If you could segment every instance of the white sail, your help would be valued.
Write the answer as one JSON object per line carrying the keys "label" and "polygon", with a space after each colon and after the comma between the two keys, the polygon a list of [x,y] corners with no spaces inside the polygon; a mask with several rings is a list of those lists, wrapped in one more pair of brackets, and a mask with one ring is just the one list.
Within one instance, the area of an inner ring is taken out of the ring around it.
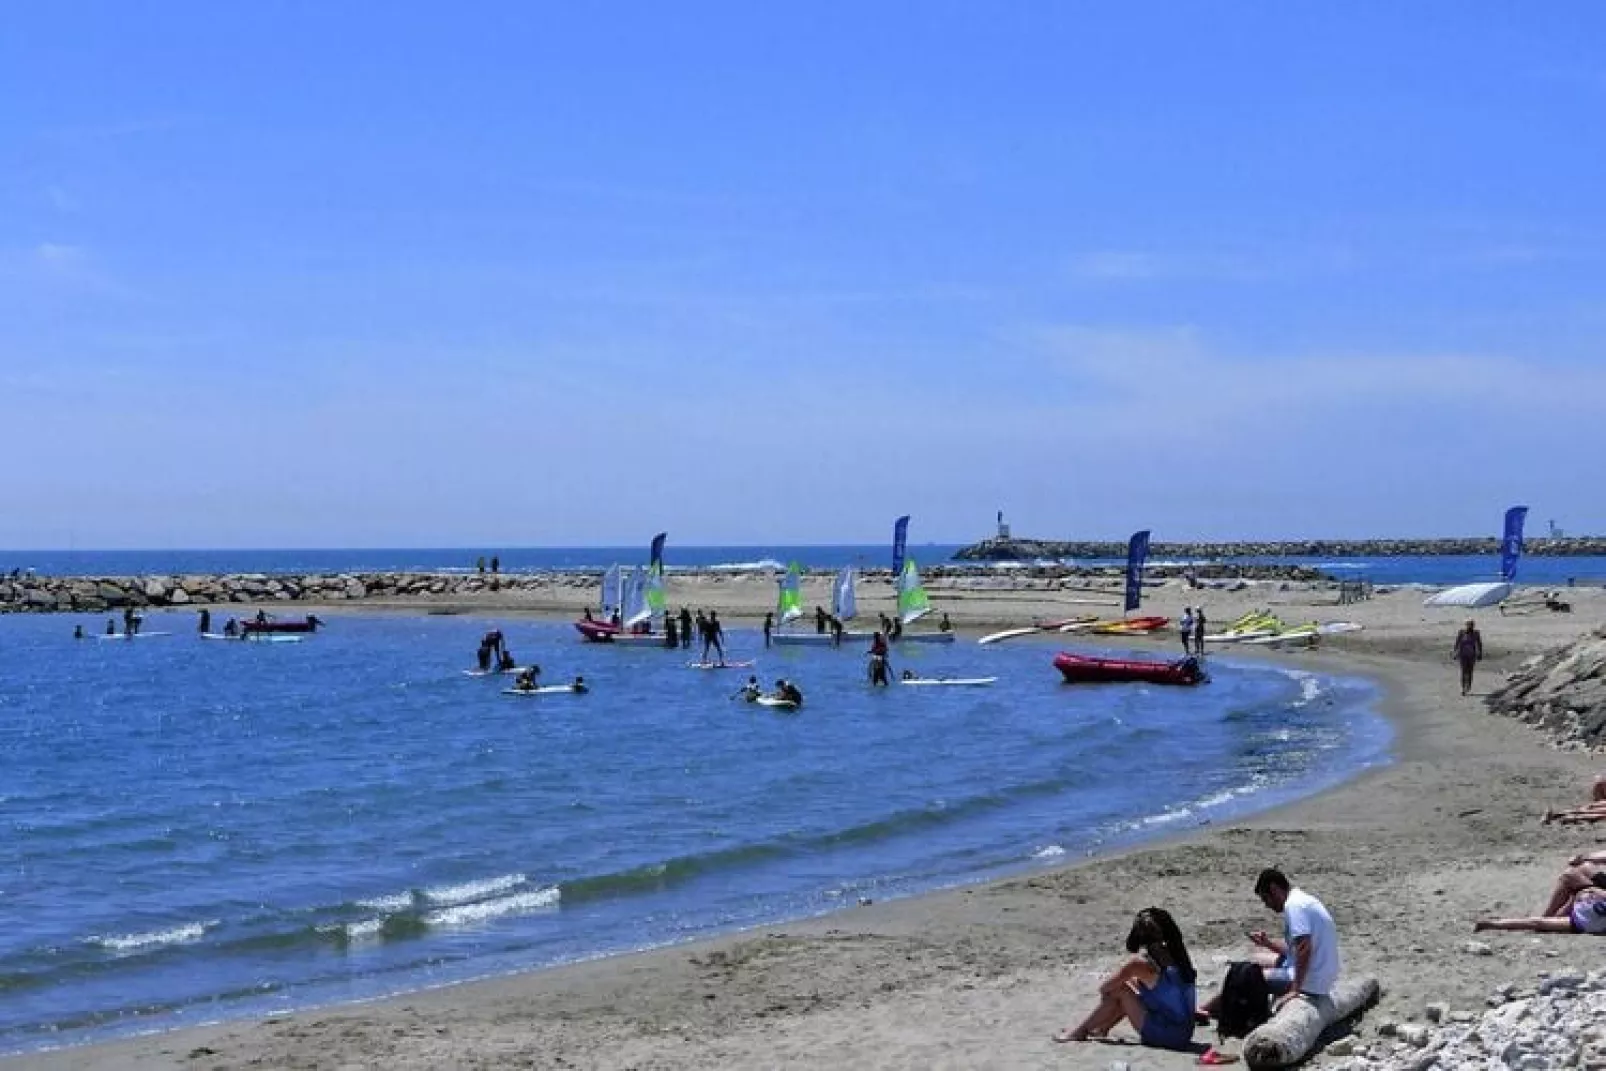
{"label": "white sail", "polygon": [[600,600],[600,607],[605,618],[621,608],[623,603],[622,574],[619,566],[616,564],[609,567],[604,573],[601,581]]}
{"label": "white sail", "polygon": [[650,619],[652,612],[647,599],[647,586],[642,570],[632,567],[625,575],[623,606],[623,626],[632,627]]}
{"label": "white sail", "polygon": [[844,622],[852,619],[856,616],[855,573],[852,566],[847,566],[840,571],[833,586],[833,613],[837,619]]}

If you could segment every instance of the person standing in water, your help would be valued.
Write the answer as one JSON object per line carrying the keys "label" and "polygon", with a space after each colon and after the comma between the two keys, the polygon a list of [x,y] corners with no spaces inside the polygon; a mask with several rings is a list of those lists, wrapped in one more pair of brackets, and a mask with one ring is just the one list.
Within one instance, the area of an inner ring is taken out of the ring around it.
{"label": "person standing in water", "polygon": [[679,614],[681,646],[686,649],[691,649],[693,634],[693,621],[691,613],[687,607],[683,606]]}
{"label": "person standing in water", "polygon": [[1470,693],[1476,664],[1483,656],[1483,647],[1480,633],[1472,620],[1468,620],[1465,625],[1458,633],[1454,641],[1453,654],[1460,667],[1461,695],[1466,696]]}
{"label": "person standing in water", "polygon": [[1192,607],[1185,607],[1183,614],[1179,622],[1179,629],[1185,656],[1192,656],[1194,617]]}
{"label": "person standing in water", "polygon": [[202,634],[208,634],[211,630],[211,617],[210,610],[206,608],[202,608],[199,612],[199,627],[198,631]]}
{"label": "person standing in water", "polygon": [[725,660],[725,653],[723,649],[723,630],[717,616],[717,611],[710,610],[706,623],[704,638],[703,661],[708,662],[710,648],[717,652],[719,664],[723,664]]}
{"label": "person standing in water", "polygon": [[1205,654],[1206,616],[1204,608],[1201,606],[1194,611],[1194,657],[1203,658]]}

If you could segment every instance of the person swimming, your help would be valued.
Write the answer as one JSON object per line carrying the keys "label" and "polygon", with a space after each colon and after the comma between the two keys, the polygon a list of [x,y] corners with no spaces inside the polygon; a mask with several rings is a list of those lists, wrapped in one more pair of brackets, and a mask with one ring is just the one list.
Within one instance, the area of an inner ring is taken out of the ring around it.
{"label": "person swimming", "polygon": [[762,688],[756,677],[750,675],[747,682],[738,693],[738,697],[750,703],[756,702],[762,695]]}

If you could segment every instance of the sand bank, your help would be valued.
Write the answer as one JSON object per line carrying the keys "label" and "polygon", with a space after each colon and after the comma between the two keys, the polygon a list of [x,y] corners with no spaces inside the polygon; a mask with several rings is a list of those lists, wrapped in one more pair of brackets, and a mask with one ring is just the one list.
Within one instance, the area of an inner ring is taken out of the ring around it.
{"label": "sand bank", "polygon": [[[1556,751],[1526,727],[1489,715],[1478,698],[1461,699],[1448,646],[1462,614],[1423,609],[1419,593],[1403,591],[1351,606],[1334,607],[1332,591],[1290,586],[1199,594],[1176,586],[1149,597],[1155,613],[1204,601],[1216,622],[1267,604],[1290,620],[1341,617],[1363,623],[1367,631],[1333,639],[1321,651],[1247,654],[1318,671],[1369,675],[1384,683],[1386,712],[1397,726],[1396,762],[1325,794],[1230,825],[1200,828],[1162,844],[1021,876],[682,946],[348,1006],[16,1058],[2,1066],[53,1068],[373,1068],[1012,1067],[1103,1068],[1120,1059],[1134,1068],[1191,1068],[1193,1058],[1125,1045],[1054,1045],[1048,1036],[1089,1007],[1099,974],[1115,963],[1133,910],[1156,903],[1175,913],[1205,978],[1219,977],[1228,958],[1243,955],[1245,930],[1276,927],[1250,891],[1261,866],[1277,865],[1326,902],[1338,921],[1347,968],[1378,974],[1388,990],[1378,1017],[1417,1018],[1428,1000],[1477,1009],[1494,984],[1562,966],[1593,967],[1600,947],[1586,938],[1479,935],[1497,955],[1466,952],[1475,916],[1535,911],[1566,855],[1590,845],[1589,831],[1538,825],[1543,807],[1581,798],[1597,765],[1586,755]],[[1570,638],[1606,616],[1606,592],[1570,592],[1578,614],[1509,617],[1478,610],[1488,653],[1477,690],[1485,691],[1529,654]],[[1068,614],[1110,591],[934,591],[933,600],[963,629]],[[670,599],[715,608],[745,627],[770,604],[774,589],[764,578],[709,578]],[[573,592],[503,604],[429,607],[454,612],[554,615],[576,610]],[[1173,638],[1116,642],[1138,649],[1177,650]],[[891,605],[880,592],[861,590],[861,613]],[[1132,776],[1162,779],[1166,771],[1139,769]]]}

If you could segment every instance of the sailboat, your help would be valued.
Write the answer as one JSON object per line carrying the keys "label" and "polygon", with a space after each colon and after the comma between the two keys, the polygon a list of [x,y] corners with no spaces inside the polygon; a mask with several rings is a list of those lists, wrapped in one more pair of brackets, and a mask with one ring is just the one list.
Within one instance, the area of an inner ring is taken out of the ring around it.
{"label": "sailboat", "polygon": [[[902,571],[896,579],[897,609],[899,622],[904,626],[908,626],[931,612],[930,601],[921,581],[916,563],[912,558],[905,558]],[[905,630],[897,638],[897,642],[951,643],[955,640],[952,631],[913,632]]]}
{"label": "sailboat", "polygon": [[[795,562],[781,581],[776,620],[784,627],[771,635],[771,643],[777,645],[796,645],[829,646],[837,642],[834,632],[798,631],[785,631],[784,626],[791,621],[803,616],[802,600],[800,587],[801,573]],[[855,572],[852,566],[846,566],[839,572],[832,585],[832,614],[838,621],[845,622],[856,616]],[[843,642],[862,642],[870,639],[870,633],[844,630],[841,637]]]}
{"label": "sailboat", "polygon": [[601,620],[592,618],[588,609],[583,620],[575,622],[575,627],[587,641],[639,646],[664,646],[664,637],[661,631],[653,631],[653,620],[664,616],[667,607],[662,556],[665,534],[661,533],[652,540],[649,564],[645,568],[633,567],[622,571],[618,565],[611,566],[603,575],[601,589],[601,604],[604,616]]}

